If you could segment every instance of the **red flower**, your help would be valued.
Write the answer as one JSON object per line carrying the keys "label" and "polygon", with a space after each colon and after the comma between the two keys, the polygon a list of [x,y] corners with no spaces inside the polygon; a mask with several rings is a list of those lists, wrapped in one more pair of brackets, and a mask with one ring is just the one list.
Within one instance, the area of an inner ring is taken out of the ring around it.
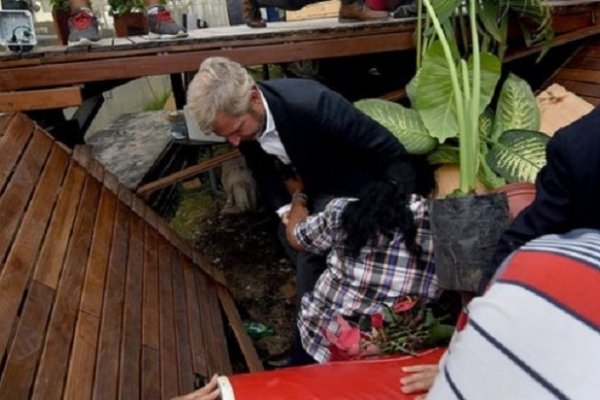
{"label": "red flower", "polygon": [[382,329],[383,327],[383,315],[379,313],[375,314],[372,314],[371,317],[371,324],[372,328],[378,329]]}
{"label": "red flower", "polygon": [[408,296],[407,296],[402,299],[396,302],[392,307],[393,312],[396,313],[402,313],[407,311],[411,309],[417,304],[417,300],[412,298]]}

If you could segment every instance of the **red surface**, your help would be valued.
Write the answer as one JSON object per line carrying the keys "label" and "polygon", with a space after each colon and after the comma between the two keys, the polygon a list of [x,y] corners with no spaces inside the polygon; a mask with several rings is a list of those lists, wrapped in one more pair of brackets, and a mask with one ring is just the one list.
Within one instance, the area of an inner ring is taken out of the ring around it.
{"label": "red surface", "polygon": [[423,364],[433,364],[438,362],[446,348],[437,348],[425,352],[416,357],[409,356],[393,357],[380,359],[334,362],[324,364],[289,368],[266,372],[236,375],[229,378],[233,388],[236,400],[354,400],[413,399],[415,395],[404,395],[400,390],[399,379],[405,375],[401,370],[403,366]]}
{"label": "red surface", "polygon": [[534,184],[528,183],[513,183],[500,188],[494,191],[501,193],[506,193],[508,198],[509,208],[509,218],[512,222],[516,216],[534,201],[536,193],[536,189]]}
{"label": "red surface", "polygon": [[386,9],[386,0],[366,0],[366,3],[371,9],[379,11],[385,11]]}

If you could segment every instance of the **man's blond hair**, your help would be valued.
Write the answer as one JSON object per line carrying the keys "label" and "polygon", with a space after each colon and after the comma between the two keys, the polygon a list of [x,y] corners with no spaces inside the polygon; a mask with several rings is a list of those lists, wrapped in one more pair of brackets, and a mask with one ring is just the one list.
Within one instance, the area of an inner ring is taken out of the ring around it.
{"label": "man's blond hair", "polygon": [[190,83],[187,93],[187,106],[198,123],[200,130],[204,132],[209,132],[213,130],[213,124],[218,113],[222,112],[234,116],[240,116],[249,111],[251,90],[255,85],[255,81],[240,64],[223,57],[211,57],[203,61],[198,72]]}

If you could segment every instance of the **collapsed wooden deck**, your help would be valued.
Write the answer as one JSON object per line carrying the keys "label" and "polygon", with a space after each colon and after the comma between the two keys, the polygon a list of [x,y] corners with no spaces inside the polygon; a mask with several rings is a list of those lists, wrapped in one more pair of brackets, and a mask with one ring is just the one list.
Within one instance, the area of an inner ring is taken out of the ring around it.
{"label": "collapsed wooden deck", "polygon": [[595,106],[600,105],[600,39],[594,39],[582,45],[581,47],[570,60],[566,60],[565,65],[556,72],[551,81],[559,84]]}
{"label": "collapsed wooden deck", "polygon": [[116,399],[164,399],[193,390],[194,386],[213,373],[230,373],[231,369],[220,306],[224,309],[251,371],[262,368],[250,341],[245,334],[231,297],[219,272],[209,268],[185,241],[173,232],[164,221],[93,159],[88,148],[81,146],[72,152],[54,140],[21,113],[0,118],[0,279],[0,398],[5,399]]}

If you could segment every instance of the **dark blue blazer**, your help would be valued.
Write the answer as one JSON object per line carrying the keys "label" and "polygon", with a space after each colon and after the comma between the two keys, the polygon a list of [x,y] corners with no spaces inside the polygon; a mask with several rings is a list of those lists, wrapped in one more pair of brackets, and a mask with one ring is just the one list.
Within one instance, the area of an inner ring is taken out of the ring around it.
{"label": "dark blue blazer", "polygon": [[[389,131],[357,109],[339,94],[312,80],[296,79],[277,79],[258,84],[265,97],[273,116],[281,140],[294,168],[303,181],[308,195],[357,196],[368,183],[381,178],[384,170],[392,161],[408,157],[404,147]],[[265,153],[256,140],[240,144],[239,149],[245,157],[261,191],[270,205],[275,209],[288,203],[290,199],[280,173],[275,166],[277,159]]]}
{"label": "dark blue blazer", "polygon": [[497,268],[510,253],[532,239],[545,234],[564,233],[577,228],[585,228],[600,229],[600,108],[596,108],[592,112],[568,126],[558,131],[548,143],[546,150],[547,164],[541,169],[536,181],[537,194],[534,202],[519,215],[501,238],[493,262],[493,267]]}

